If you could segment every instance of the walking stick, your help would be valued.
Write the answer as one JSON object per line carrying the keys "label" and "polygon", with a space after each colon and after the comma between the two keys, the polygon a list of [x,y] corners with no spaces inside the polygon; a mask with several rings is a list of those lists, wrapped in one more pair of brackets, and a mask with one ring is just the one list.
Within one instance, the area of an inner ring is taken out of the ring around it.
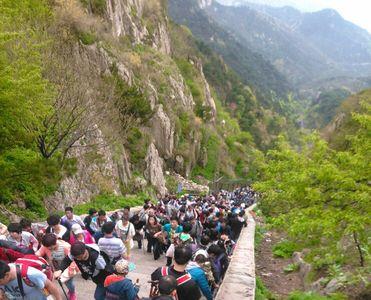
{"label": "walking stick", "polygon": [[65,296],[67,300],[69,299],[67,294],[60,279],[57,280]]}

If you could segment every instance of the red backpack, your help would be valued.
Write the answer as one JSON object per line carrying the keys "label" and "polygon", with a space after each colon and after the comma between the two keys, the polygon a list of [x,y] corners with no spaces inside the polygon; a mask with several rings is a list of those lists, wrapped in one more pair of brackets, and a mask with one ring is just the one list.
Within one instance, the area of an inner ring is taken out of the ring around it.
{"label": "red backpack", "polygon": [[31,255],[26,255],[21,258],[19,258],[14,262],[22,267],[20,269],[21,277],[27,285],[32,286],[33,286],[33,284],[27,277],[28,267],[32,267],[40,271],[46,275],[49,280],[53,280],[53,273],[52,269],[48,263],[44,258],[35,255],[29,254]]}

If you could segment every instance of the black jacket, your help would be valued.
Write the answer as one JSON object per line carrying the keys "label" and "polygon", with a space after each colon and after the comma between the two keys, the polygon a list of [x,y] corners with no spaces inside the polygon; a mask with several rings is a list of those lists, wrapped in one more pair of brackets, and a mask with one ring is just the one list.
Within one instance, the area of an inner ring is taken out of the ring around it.
{"label": "black jacket", "polygon": [[82,277],[86,280],[91,278],[94,283],[99,284],[104,284],[104,281],[107,276],[113,274],[114,270],[112,265],[109,263],[109,259],[105,253],[99,251],[98,245],[85,245],[89,253],[89,258],[85,261],[74,259],[75,258],[71,255],[65,257],[61,264],[62,273],[74,260],[81,272]]}
{"label": "black jacket", "polygon": [[[181,300],[197,300],[201,298],[201,293],[197,284],[193,279],[192,279],[177,287],[177,291],[178,299]],[[151,280],[159,280],[162,276],[161,271],[161,267],[157,269],[151,274]],[[173,267],[169,267],[169,275],[171,275],[177,278],[187,273],[185,272],[181,272],[175,271]]]}

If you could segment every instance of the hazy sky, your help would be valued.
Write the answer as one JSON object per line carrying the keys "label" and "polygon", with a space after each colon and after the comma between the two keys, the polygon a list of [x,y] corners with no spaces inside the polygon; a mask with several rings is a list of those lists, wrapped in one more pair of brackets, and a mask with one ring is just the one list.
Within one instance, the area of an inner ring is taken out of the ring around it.
{"label": "hazy sky", "polygon": [[[303,11],[314,11],[319,10],[325,8],[331,8],[335,9],[346,19],[366,29],[371,33],[371,0],[251,0],[248,2],[253,2],[266,4],[270,5],[279,6],[287,5],[294,6],[299,9]],[[237,0],[216,0],[219,2],[227,4]],[[245,0],[239,0],[241,2]]]}

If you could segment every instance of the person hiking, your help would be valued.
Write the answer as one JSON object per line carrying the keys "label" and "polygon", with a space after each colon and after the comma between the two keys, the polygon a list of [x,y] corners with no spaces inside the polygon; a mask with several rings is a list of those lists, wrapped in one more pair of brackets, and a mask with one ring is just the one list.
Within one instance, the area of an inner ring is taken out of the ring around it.
{"label": "person hiking", "polygon": [[94,232],[94,236],[93,236],[97,244],[101,237],[103,237],[102,228],[103,225],[108,222],[112,222],[112,220],[107,215],[105,211],[104,210],[100,210],[98,213],[98,215],[93,218],[91,224],[90,223],[90,227]]}
{"label": "person hiking", "polygon": [[203,265],[207,262],[207,260],[204,255],[200,254],[195,257],[194,261],[190,261],[188,264],[186,269],[198,285],[202,293],[206,298],[208,300],[212,300],[213,296],[209,284]]}
{"label": "person hiking", "polygon": [[63,225],[61,225],[61,218],[59,215],[53,214],[55,215],[51,215],[47,218],[47,222],[48,226],[45,231],[47,233],[52,233],[56,235],[58,237],[56,238],[62,239],[67,242],[69,241],[70,235],[70,231]]}
{"label": "person hiking", "polygon": [[133,300],[138,299],[139,286],[132,283],[131,279],[125,278],[129,272],[129,263],[126,259],[121,259],[116,262],[114,268],[116,273],[108,276],[107,276],[104,282],[104,286],[106,289],[106,295],[105,300]]}
{"label": "person hiking", "polygon": [[94,235],[95,232],[94,231],[90,226],[93,219],[97,214],[98,213],[96,209],[92,208],[90,208],[88,212],[88,215],[84,218],[83,222],[85,225],[86,230],[88,230],[91,235]]}
{"label": "person hiking", "polygon": [[83,228],[85,228],[85,225],[80,217],[74,214],[73,213],[73,208],[71,207],[66,207],[65,210],[65,214],[61,219],[61,224],[67,228],[70,231],[73,224],[78,224]]}
{"label": "person hiking", "polygon": [[158,238],[162,231],[161,230],[161,226],[158,222],[156,218],[157,217],[151,216],[149,217],[148,218],[147,223],[144,228],[148,242],[147,247],[147,253],[151,253],[152,248],[153,250],[154,260],[157,260],[160,256],[161,249],[159,248],[161,247],[160,242]]}
{"label": "person hiking", "polygon": [[167,275],[160,278],[158,282],[158,291],[159,295],[153,297],[147,298],[142,298],[142,300],[173,300],[177,299],[177,290],[176,292],[177,285],[177,281],[175,277],[171,275]]}
{"label": "person hiking", "polygon": [[0,261],[0,289],[5,297],[8,299],[21,300],[46,300],[48,295],[52,295],[55,300],[62,300],[62,297],[56,285],[48,279],[44,273],[34,268],[13,263],[8,264],[3,261]]}
{"label": "person hiking", "polygon": [[[60,239],[57,239],[56,235],[52,233],[48,233],[43,236],[42,241],[42,247],[34,254],[37,256],[46,258],[47,261],[50,261],[49,265],[52,265],[54,270],[59,270],[61,264],[65,257],[69,255],[71,246],[66,242]],[[75,300],[77,299],[73,277],[72,277],[64,283],[68,289],[68,294],[69,300]]]}
{"label": "person hiking", "polygon": [[133,248],[134,244],[133,238],[135,234],[135,228],[133,224],[129,221],[129,217],[124,215],[121,220],[119,220],[116,224],[115,229],[118,236],[123,242],[126,248],[126,258],[129,259],[130,257],[130,250]]}
{"label": "person hiking", "polygon": [[10,223],[8,226],[9,235],[8,237],[8,241],[12,242],[14,245],[20,248],[29,249],[33,250],[34,252],[37,251],[39,243],[32,233],[30,233],[22,230],[22,226],[18,223]]}
{"label": "person hiking", "polygon": [[106,222],[102,227],[102,232],[104,235],[104,237],[100,238],[98,244],[99,248],[102,252],[106,253],[109,258],[111,263],[114,264],[119,260],[126,257],[126,248],[123,242],[120,238],[114,237],[113,233],[115,228],[115,224],[112,222]]}
{"label": "person hiking", "polygon": [[104,281],[107,276],[113,274],[113,266],[110,264],[108,256],[99,250],[99,248],[96,244],[86,245],[81,242],[77,242],[71,246],[71,250],[70,255],[65,257],[61,264],[61,270],[54,272],[55,278],[59,278],[63,271],[68,268],[73,261],[75,262],[81,272],[82,277],[86,280],[91,279],[96,284],[96,288],[94,294],[94,299],[99,300],[104,299],[106,291],[104,287]]}
{"label": "person hiking", "polygon": [[160,267],[155,270],[151,275],[151,280],[153,281],[158,280],[162,277],[169,275],[174,276],[177,280],[177,296],[179,300],[197,300],[201,298],[201,294],[197,284],[191,277],[191,275],[186,271],[186,267],[192,256],[192,249],[188,246],[181,246],[175,248],[174,253],[174,264],[170,267]]}

